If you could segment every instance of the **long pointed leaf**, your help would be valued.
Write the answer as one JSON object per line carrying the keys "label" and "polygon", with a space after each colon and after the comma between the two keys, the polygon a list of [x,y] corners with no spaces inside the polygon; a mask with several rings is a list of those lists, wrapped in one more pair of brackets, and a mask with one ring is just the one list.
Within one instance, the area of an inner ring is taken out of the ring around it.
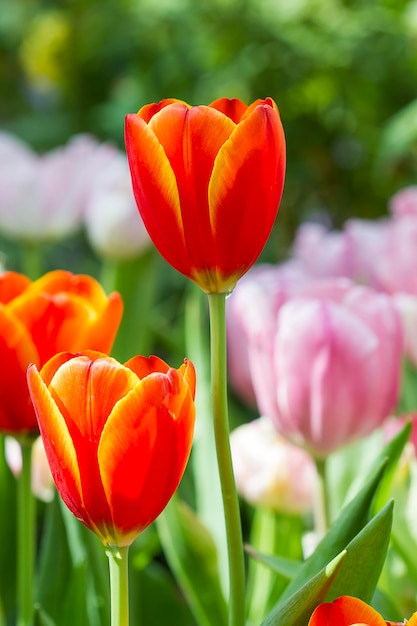
{"label": "long pointed leaf", "polygon": [[286,601],[279,604],[275,608],[264,621],[261,626],[305,626],[309,618],[317,605],[322,602],[327,595],[328,591],[339,572],[346,556],[346,551],[344,551],[334,559],[300,588],[290,597]]}
{"label": "long pointed leaf", "polygon": [[217,552],[211,536],[208,531],[198,519],[191,509],[174,497],[156,522],[162,546],[166,557],[188,601],[190,607],[197,621],[200,626],[225,626],[227,622],[227,611],[219,580],[217,564]]}
{"label": "long pointed leaf", "polygon": [[342,511],[338,518],[312,554],[304,563],[299,572],[283,593],[281,600],[288,598],[342,551],[346,548],[346,547],[368,522],[372,501],[384,473],[386,465],[386,460],[377,470],[368,483]]}
{"label": "long pointed leaf", "polygon": [[342,595],[351,595],[359,598],[369,603],[373,597],[378,580],[383,567],[389,543],[392,524],[393,506],[392,500],[377,514],[349,544],[346,549],[347,554],[336,580],[332,586],[326,599],[330,601]]}

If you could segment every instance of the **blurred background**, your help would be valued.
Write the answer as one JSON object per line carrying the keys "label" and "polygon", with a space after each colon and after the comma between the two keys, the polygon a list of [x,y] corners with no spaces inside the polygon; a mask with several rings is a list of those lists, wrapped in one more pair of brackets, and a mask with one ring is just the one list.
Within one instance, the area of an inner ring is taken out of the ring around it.
{"label": "blurred background", "polygon": [[[34,279],[46,270],[61,268],[98,277],[107,292],[118,288],[125,300],[125,313],[113,353],[121,361],[135,354],[157,353],[177,367],[185,354],[194,360],[200,330],[205,341],[207,328],[198,317],[202,306],[186,279],[165,263],[139,232],[134,235],[129,215],[140,221],[133,200],[123,141],[124,116],[149,103],[173,96],[193,104],[208,104],[219,97],[238,97],[247,103],[270,96],[278,103],[287,139],[287,176],[280,213],[261,260],[278,264],[289,254],[298,226],[307,220],[318,220],[330,229],[341,229],[348,218],[376,219],[387,215],[390,198],[400,189],[417,183],[417,0],[0,0],[0,267],[22,271]],[[136,604],[153,616],[161,614],[160,621],[142,615],[141,623],[194,624],[161,562],[151,560],[160,551],[155,532],[140,539],[132,559],[135,576],[142,578]],[[12,564],[0,573],[4,609],[14,611],[14,540],[1,544],[0,561]],[[63,573],[59,592],[54,589],[44,603],[51,616],[61,615],[61,595],[65,593],[70,623],[74,623],[72,589]],[[234,427],[259,415],[233,395],[231,405],[231,423]],[[8,493],[0,481],[0,511],[14,510],[11,476],[7,475]],[[405,246],[402,230],[397,240],[415,269],[414,238]],[[7,529],[0,534],[13,539],[15,516],[3,516]],[[71,536],[61,571],[71,573]],[[87,559],[80,564],[78,589],[84,590],[84,569]],[[51,559],[56,559],[56,541],[44,548]],[[199,381],[209,376],[199,364]],[[174,608],[183,611],[176,622],[172,617]],[[366,255],[377,266],[377,257],[366,249]],[[187,480],[183,482],[183,492],[192,491]],[[38,163],[34,155],[50,155]],[[130,249],[125,237],[135,238]],[[108,144],[117,148],[112,157]]]}
{"label": "blurred background", "polygon": [[403,0],[153,0],[0,0],[0,127],[18,136],[39,152],[64,144],[74,134],[89,133],[102,141],[111,141],[123,150],[123,117],[146,103],[168,97],[182,98],[192,104],[208,104],[219,96],[239,97],[248,103],[259,97],[273,96],[279,106],[288,142],[288,174],[278,227],[268,245],[266,255],[277,261],[291,241],[297,225],[303,220],[319,217],[337,229],[347,217],[373,218],[385,214],[390,194],[416,181],[417,157],[417,0]]}

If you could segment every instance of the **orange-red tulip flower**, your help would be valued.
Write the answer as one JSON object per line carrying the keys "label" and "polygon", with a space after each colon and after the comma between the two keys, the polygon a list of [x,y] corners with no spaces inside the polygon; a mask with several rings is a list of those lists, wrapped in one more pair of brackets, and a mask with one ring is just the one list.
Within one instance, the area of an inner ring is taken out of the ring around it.
{"label": "orange-red tulip flower", "polygon": [[144,106],[138,113],[126,115],[125,124],[125,141],[136,202],[150,236],[158,250],[173,267],[196,283],[207,293],[226,293],[231,291],[239,278],[252,266],[260,254],[269,236],[276,217],[283,189],[285,172],[285,138],[277,106],[271,98],[256,101],[249,106],[236,99],[221,98],[208,106],[191,106],[181,101],[170,99]]}
{"label": "orange-red tulip flower", "polygon": [[34,282],[22,274],[7,272],[0,276],[0,431],[20,435],[39,431],[36,418],[27,388],[26,371],[29,364],[34,363],[40,368],[53,355],[64,350],[73,351],[92,349],[108,352],[112,346],[122,316],[122,302],[119,294],[115,293],[107,297],[99,284],[91,277],[58,270],[48,273]]}
{"label": "orange-red tulip flower", "polygon": [[192,363],[187,361],[178,369],[171,368],[159,358],[135,356],[123,365],[102,353],[87,351],[76,355],[62,353],[52,358],[39,373],[35,365],[28,368],[28,382],[52,474],[58,490],[66,505],[76,517],[97,534],[106,545],[127,546],[159,515],[177,488],[184,472],[191,448],[195,415],[194,397],[195,391],[195,372]]}
{"label": "orange-red tulip flower", "polygon": [[385,621],[381,615],[373,608],[358,598],[350,596],[341,596],[332,602],[324,603],[318,606],[310,619],[308,626],[392,626],[406,624],[409,626],[417,626],[417,612],[412,616],[409,621],[399,622],[395,622]]}

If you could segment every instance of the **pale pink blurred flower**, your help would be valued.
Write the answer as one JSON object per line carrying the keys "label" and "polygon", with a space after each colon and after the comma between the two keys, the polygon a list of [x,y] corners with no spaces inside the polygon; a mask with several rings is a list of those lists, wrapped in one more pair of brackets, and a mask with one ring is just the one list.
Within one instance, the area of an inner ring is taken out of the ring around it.
{"label": "pale pink blurred flower", "polygon": [[[247,318],[244,323],[241,313],[241,307],[246,305],[241,300],[241,293],[244,299],[249,298],[253,286],[257,298],[266,298],[268,302],[263,308],[273,319],[276,311],[287,298],[294,288],[311,280],[304,272],[300,263],[294,259],[279,265],[265,264],[257,264],[239,281],[239,285],[245,285],[245,290],[235,289],[226,302],[228,377],[232,388],[240,399],[250,406],[256,406],[255,392],[254,392],[250,368],[247,337],[245,329],[245,323],[264,325],[268,320],[258,320],[257,316],[250,322]],[[249,309],[246,315],[250,315]]]}
{"label": "pale pink blurred flower", "polygon": [[[49,502],[53,499],[55,491],[54,484],[45,452],[41,437],[38,437],[35,441],[32,448],[32,493],[39,499],[45,502]],[[19,477],[22,467],[22,457],[20,444],[13,437],[7,436],[5,439],[5,456],[7,464],[15,477]]]}
{"label": "pale pink blurred flower", "polygon": [[137,208],[132,189],[130,172],[125,154],[118,152],[102,169],[94,179],[89,199],[87,203],[85,214],[85,223],[87,235],[90,244],[99,256],[112,260],[121,261],[136,257],[144,251],[151,243],[149,237]]}
{"label": "pale pink blurred flower", "polygon": [[379,263],[386,253],[386,249],[389,236],[389,232],[391,220],[387,219],[374,220],[350,219],[344,224],[344,230],[345,236],[349,243],[348,247],[352,256],[352,278],[358,283],[367,285],[376,289],[381,289],[383,288],[378,271]]}
{"label": "pale pink blurred flower", "polygon": [[313,277],[320,277],[341,276],[352,277],[355,269],[353,262],[354,261],[349,240],[343,231],[328,230],[326,227],[319,223],[315,223],[305,222],[300,225],[296,234],[292,252],[294,257],[302,262],[306,272],[310,273]]}
{"label": "pale pink blurred flower", "polygon": [[389,210],[394,217],[402,217],[408,215],[413,215],[417,217],[417,185],[411,185],[400,190],[391,197],[389,203]]}
{"label": "pale pink blurred flower", "polygon": [[75,232],[81,225],[86,204],[93,181],[104,165],[115,154],[116,148],[106,144],[101,144],[91,137],[85,135],[75,136],[65,145],[39,156],[22,142],[3,132],[0,136],[0,231],[10,238],[35,242],[58,240]]}
{"label": "pale pink blurred flower", "polygon": [[403,327],[404,335],[404,346],[405,352],[410,361],[417,367],[417,295],[412,295],[407,293],[400,292],[393,294],[392,299],[400,315]]}
{"label": "pale pink blurred flower", "polygon": [[377,279],[382,289],[389,293],[403,292],[417,295],[417,214],[414,215],[409,214],[390,220],[383,251],[378,257],[373,259]]}
{"label": "pale pink blurred flower", "polygon": [[278,434],[269,418],[261,417],[234,430],[231,434],[231,449],[237,489],[241,496],[253,505],[267,507],[282,513],[299,514],[311,511],[313,504],[316,476],[315,464],[310,456],[306,452],[291,444]]}
{"label": "pale pink blurred flower", "polygon": [[274,312],[270,303],[253,284],[250,293],[245,293],[245,285],[236,287],[241,291],[241,312],[249,342],[249,357],[254,388],[260,413],[271,418],[279,432],[294,443],[303,446],[315,457],[321,458],[347,443],[370,433],[390,415],[396,405],[399,393],[403,339],[400,318],[389,296],[352,283],[347,279],[329,279],[298,289]]}

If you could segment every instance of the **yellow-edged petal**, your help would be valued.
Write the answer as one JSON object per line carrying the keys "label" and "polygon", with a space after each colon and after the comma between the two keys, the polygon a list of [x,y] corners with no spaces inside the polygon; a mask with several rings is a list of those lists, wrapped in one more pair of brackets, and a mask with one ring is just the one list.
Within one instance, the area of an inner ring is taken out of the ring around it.
{"label": "yellow-edged petal", "polygon": [[[132,177],[132,182],[135,198],[144,223],[152,240],[165,259],[180,271],[184,271],[184,258],[186,254],[178,189],[175,176],[163,147],[153,131],[139,115],[127,115],[125,123],[125,137],[126,149]],[[188,259],[186,265],[188,267]]]}
{"label": "yellow-edged petal", "polygon": [[276,217],[283,188],[285,171],[285,139],[279,116],[272,106],[260,105],[255,108],[252,114],[239,123],[230,138],[220,150],[215,163],[208,191],[211,227],[215,237],[215,249],[214,256],[217,260],[218,272],[217,285],[213,284],[208,290],[225,291],[234,286],[229,284],[226,278],[231,277],[236,280],[247,271],[259,256],[270,233]]}
{"label": "yellow-edged petal", "polygon": [[27,378],[30,392],[37,416],[41,434],[53,478],[59,492],[65,503],[75,516],[85,522],[89,518],[82,500],[81,482],[76,451],[65,420],[42,379],[35,365],[31,365],[28,369]]}
{"label": "yellow-edged petal", "polygon": [[143,379],[133,392],[116,406],[104,428],[99,448],[99,463],[103,483],[113,514],[114,525],[120,532],[119,542],[123,541],[126,545],[162,511],[178,485],[184,471],[191,447],[195,409],[188,386],[176,370],[169,370],[168,374],[154,373]]}

